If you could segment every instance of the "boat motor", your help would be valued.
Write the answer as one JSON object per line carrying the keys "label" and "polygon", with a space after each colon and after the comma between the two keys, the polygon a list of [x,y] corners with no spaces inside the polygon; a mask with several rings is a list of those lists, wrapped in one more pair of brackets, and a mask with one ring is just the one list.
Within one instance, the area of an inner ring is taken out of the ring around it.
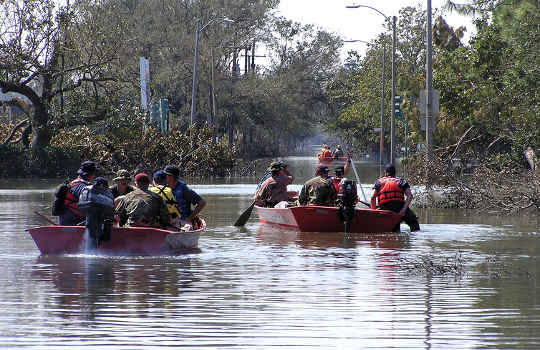
{"label": "boat motor", "polygon": [[97,247],[101,241],[106,241],[110,240],[110,235],[112,227],[114,212],[114,197],[108,188],[96,185],[91,185],[82,190],[79,198],[78,207],[79,210],[87,215],[86,224],[89,234],[92,247]]}
{"label": "boat motor", "polygon": [[356,183],[354,180],[343,178],[341,181],[339,190],[337,203],[339,208],[338,213],[340,220],[345,223],[346,233],[348,233],[348,227],[350,222],[354,219],[355,215],[355,206],[358,198],[357,195]]}

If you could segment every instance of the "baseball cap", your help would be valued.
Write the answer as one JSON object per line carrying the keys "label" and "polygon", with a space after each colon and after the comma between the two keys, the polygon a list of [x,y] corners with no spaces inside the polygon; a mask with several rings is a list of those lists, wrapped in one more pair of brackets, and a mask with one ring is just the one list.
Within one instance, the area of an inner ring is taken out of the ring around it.
{"label": "baseball cap", "polygon": [[180,170],[177,166],[173,165],[169,165],[165,167],[164,172],[167,175],[172,176],[176,179],[179,179],[180,175]]}
{"label": "baseball cap", "polygon": [[136,182],[145,183],[150,183],[150,179],[148,175],[145,173],[139,173],[135,176],[135,180]]}
{"label": "baseball cap", "polygon": [[81,163],[80,167],[77,172],[80,175],[84,176],[97,173],[99,170],[93,161],[83,161],[85,162]]}

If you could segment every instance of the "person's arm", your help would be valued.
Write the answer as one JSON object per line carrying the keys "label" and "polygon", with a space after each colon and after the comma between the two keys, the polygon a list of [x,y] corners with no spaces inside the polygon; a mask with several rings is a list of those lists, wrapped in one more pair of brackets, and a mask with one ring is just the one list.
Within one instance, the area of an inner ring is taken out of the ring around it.
{"label": "person's arm", "polygon": [[288,177],[289,179],[289,184],[292,184],[294,180],[294,176],[288,171],[288,165],[285,164],[282,169],[281,172],[281,174]]}
{"label": "person's arm", "polygon": [[194,208],[192,213],[191,214],[191,215],[186,218],[186,221],[190,221],[198,215],[206,205],[206,201],[205,200],[201,198]]}
{"label": "person's arm", "polygon": [[344,167],[344,175],[342,176],[346,177],[348,172],[350,169],[351,165],[351,161],[350,154],[347,155],[347,160]]}
{"label": "person's arm", "polygon": [[413,195],[410,189],[410,187],[406,187],[408,188],[405,191],[405,203],[399,213],[401,216],[405,215],[405,213],[413,199]]}
{"label": "person's arm", "polygon": [[330,187],[330,198],[334,203],[337,199],[338,190],[337,192],[336,189],[331,178],[328,178]]}
{"label": "person's arm", "polygon": [[78,200],[83,189],[87,188],[87,184],[83,183],[81,183],[77,185],[70,188],[70,190],[74,197]]}
{"label": "person's arm", "polygon": [[255,194],[253,199],[254,199],[256,205],[261,206],[263,205],[263,200],[266,188],[267,188],[268,181],[265,181],[257,190]]}
{"label": "person's arm", "polygon": [[304,185],[301,190],[298,199],[298,201],[300,205],[306,205],[308,201],[307,200],[307,193],[306,186]]}
{"label": "person's arm", "polygon": [[116,222],[118,226],[123,226],[127,218],[124,201],[122,197],[121,199],[115,199],[114,217],[115,221]]}
{"label": "person's arm", "polygon": [[377,209],[376,203],[377,205],[377,198],[378,192],[375,188],[372,193],[371,200],[371,209]]}

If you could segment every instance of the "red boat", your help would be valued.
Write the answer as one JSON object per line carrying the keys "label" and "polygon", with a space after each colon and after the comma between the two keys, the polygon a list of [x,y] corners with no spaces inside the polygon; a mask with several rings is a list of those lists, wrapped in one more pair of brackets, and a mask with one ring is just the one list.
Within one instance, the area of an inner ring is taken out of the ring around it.
{"label": "red boat", "polygon": [[[125,254],[150,255],[180,252],[197,249],[200,233],[206,229],[206,222],[201,218],[202,225],[199,229],[191,231],[174,231],[148,227],[113,227],[110,240],[102,242],[94,252],[110,254]],[[86,252],[85,226],[58,226],[39,226],[28,230],[41,254],[74,254]]]}
{"label": "red boat", "polygon": [[336,157],[338,158],[330,157],[323,157],[319,155],[318,154],[318,159],[320,164],[330,165],[339,166],[343,166],[345,165],[347,161],[347,157]]}
{"label": "red boat", "polygon": [[[344,232],[345,228],[345,224],[339,219],[337,207],[310,206],[299,206],[284,208],[269,208],[254,206],[257,210],[260,222],[265,224],[287,228],[303,232]],[[395,225],[399,223],[401,219],[400,215],[391,211],[374,209],[363,209],[355,208],[355,217],[350,223],[349,232],[356,233],[370,233],[391,232]]]}

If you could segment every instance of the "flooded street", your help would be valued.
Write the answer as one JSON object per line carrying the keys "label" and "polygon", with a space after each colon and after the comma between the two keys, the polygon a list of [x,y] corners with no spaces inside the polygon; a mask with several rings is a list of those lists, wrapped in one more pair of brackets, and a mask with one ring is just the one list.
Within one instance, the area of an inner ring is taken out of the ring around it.
{"label": "flooded street", "polygon": [[[383,348],[436,349],[529,349],[540,348],[540,223],[536,217],[495,217],[451,209],[415,210],[420,218],[421,231],[410,234],[407,226],[402,224],[402,234],[358,235],[302,233],[267,227],[259,223],[255,210],[244,229],[231,226],[242,211],[250,205],[258,177],[218,181],[214,184],[188,182],[208,203],[203,213],[209,227],[199,240],[200,253],[175,256],[105,256],[87,255],[41,256],[26,228],[46,224],[34,211],[49,216],[54,187],[59,180],[7,181],[0,182],[0,262],[3,267],[0,282],[2,312],[0,316],[0,349],[57,349],[65,346],[74,349],[162,349],[166,348],[207,349],[355,349]],[[314,159],[289,158],[290,169],[296,177],[292,189],[299,190],[303,182],[313,175]],[[358,173],[368,200],[379,171],[377,163],[357,162]]]}

